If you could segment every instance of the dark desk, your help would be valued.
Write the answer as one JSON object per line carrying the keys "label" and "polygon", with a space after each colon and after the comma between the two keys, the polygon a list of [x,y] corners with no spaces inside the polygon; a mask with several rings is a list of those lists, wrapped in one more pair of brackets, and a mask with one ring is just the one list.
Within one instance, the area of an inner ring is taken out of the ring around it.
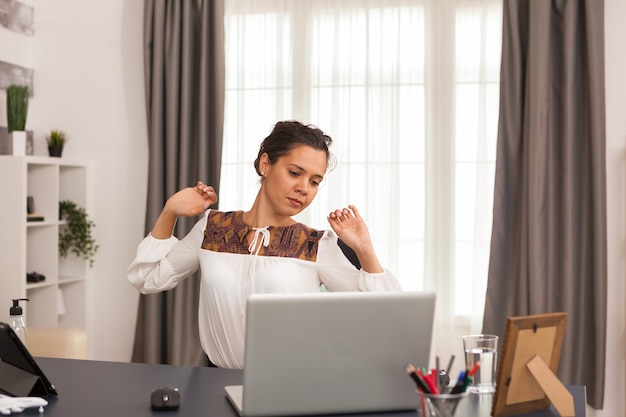
{"label": "dark desk", "polygon": [[[59,394],[58,398],[51,398],[45,410],[44,417],[69,417],[80,416],[101,417],[120,416],[139,417],[146,416],[239,417],[226,399],[223,386],[242,383],[242,371],[211,368],[174,366],[42,358],[35,358],[45,374],[56,387]],[[164,386],[171,386],[179,388],[181,395],[181,406],[177,411],[153,412],[150,408],[149,399],[152,389]],[[476,416],[485,417],[490,416],[491,396],[471,395],[460,404],[456,417]],[[568,387],[574,395],[576,404],[576,416],[584,417],[586,396],[584,386]],[[355,414],[350,417],[417,417],[418,413],[414,411],[398,413]],[[549,410],[523,415],[527,417],[550,417],[559,416],[556,412]],[[38,414],[35,410],[29,410],[23,415],[33,415]]]}

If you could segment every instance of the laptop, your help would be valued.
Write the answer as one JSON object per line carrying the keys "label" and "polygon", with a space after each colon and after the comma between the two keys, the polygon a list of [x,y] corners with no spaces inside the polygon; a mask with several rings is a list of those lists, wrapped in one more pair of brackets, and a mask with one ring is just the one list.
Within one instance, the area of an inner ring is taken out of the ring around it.
{"label": "laptop", "polygon": [[48,397],[57,396],[56,389],[39,367],[34,359],[9,324],[0,322],[0,394],[7,394],[22,397],[29,396]]}
{"label": "laptop", "polygon": [[248,298],[245,343],[243,385],[225,387],[227,397],[240,416],[245,417],[327,414],[413,410],[418,409],[418,398],[413,381],[408,376],[405,369],[408,362],[420,367],[428,367],[435,308],[435,294],[428,292],[324,292],[301,294],[253,294]]}

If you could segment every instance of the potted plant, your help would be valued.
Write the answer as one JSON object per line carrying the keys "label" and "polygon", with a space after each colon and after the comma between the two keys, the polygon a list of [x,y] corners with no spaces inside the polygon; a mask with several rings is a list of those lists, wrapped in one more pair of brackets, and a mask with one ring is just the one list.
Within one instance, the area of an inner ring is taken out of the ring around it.
{"label": "potted plant", "polygon": [[68,139],[64,131],[58,130],[52,130],[46,137],[46,141],[48,146],[49,156],[54,157],[61,157],[62,155],[63,148]]}
{"label": "potted plant", "polygon": [[94,262],[94,257],[99,247],[92,235],[92,228],[96,226],[89,218],[86,210],[70,200],[64,200],[59,202],[59,220],[67,220],[67,224],[61,230],[59,234],[59,253],[61,257],[66,258],[70,253],[89,261],[90,268]]}
{"label": "potted plant", "polygon": [[25,127],[28,109],[29,91],[28,86],[10,85],[6,90],[6,99],[7,103],[6,107],[7,115],[8,132],[11,137],[14,155],[25,155],[26,151],[26,134]]}

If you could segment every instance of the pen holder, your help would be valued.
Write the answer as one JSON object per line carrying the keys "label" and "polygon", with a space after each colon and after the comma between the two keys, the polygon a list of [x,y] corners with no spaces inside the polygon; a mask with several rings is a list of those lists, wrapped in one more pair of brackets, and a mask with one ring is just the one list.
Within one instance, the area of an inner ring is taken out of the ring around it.
{"label": "pen holder", "polygon": [[453,417],[456,411],[458,405],[461,400],[469,395],[469,392],[465,392],[456,394],[426,394],[418,390],[416,390],[420,399],[421,411],[421,417]]}

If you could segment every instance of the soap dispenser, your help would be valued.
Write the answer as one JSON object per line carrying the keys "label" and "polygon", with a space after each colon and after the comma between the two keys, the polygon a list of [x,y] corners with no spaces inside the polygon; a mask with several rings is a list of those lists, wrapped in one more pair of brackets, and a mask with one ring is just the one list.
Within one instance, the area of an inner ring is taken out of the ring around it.
{"label": "soap dispenser", "polygon": [[13,306],[10,308],[11,326],[22,342],[26,346],[27,343],[26,326],[25,320],[23,314],[23,310],[19,303],[21,301],[30,301],[26,298],[21,298],[19,299],[13,299]]}

